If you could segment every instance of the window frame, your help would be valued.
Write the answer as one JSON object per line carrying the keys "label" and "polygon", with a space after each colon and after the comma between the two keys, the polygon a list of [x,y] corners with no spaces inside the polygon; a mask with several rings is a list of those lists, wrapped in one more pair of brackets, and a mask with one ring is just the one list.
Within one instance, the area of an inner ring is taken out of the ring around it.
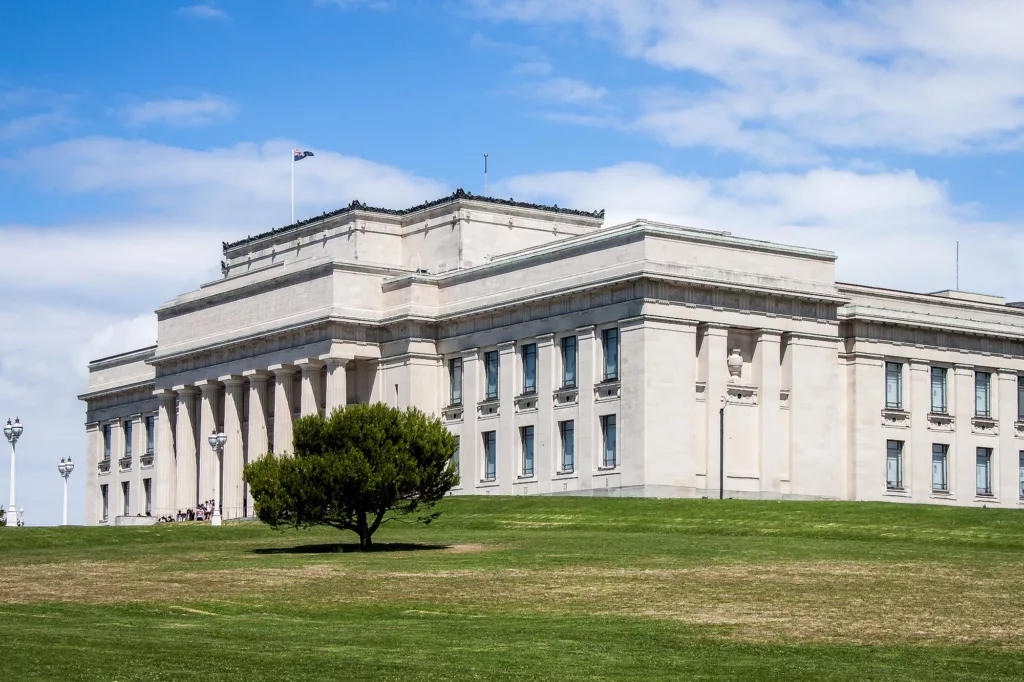
{"label": "window frame", "polygon": [[[975,417],[988,418],[992,418],[992,393],[991,372],[975,370]],[[984,410],[979,409],[979,399],[984,398]],[[982,392],[982,382],[979,381],[981,377],[985,378],[984,385],[984,389]]]}
{"label": "window frame", "polygon": [[1018,466],[1019,490],[1019,499],[1024,500],[1024,450],[1019,451]]}
{"label": "window frame", "polygon": [[[560,350],[562,370],[562,388],[575,388],[578,384],[578,338],[574,335],[561,337],[560,342]],[[571,365],[572,370],[570,379],[569,370],[570,363],[567,361],[570,356],[572,360]],[[568,350],[571,345],[571,356]]]}
{"label": "window frame", "polygon": [[108,423],[103,425],[102,437],[103,437],[103,461],[109,462],[111,460],[112,452],[112,424]]}
{"label": "window frame", "polygon": [[1017,416],[1017,421],[1021,421],[1024,422],[1024,376],[1018,375],[1017,378],[1017,401],[1018,405]]}
{"label": "window frame", "polygon": [[[983,447],[976,447],[976,495],[982,497],[994,497],[992,482],[993,481],[992,470],[993,448]],[[985,482],[985,489],[982,489],[980,482],[980,477],[983,462],[984,462]]]}
{"label": "window frame", "polygon": [[460,466],[461,444],[461,436],[453,434],[455,440],[456,446],[455,452],[453,453],[452,460],[454,462],[457,476],[460,475]]}
{"label": "window frame", "polygon": [[559,436],[560,438],[560,447],[559,474],[564,474],[575,473],[575,424],[573,419],[558,421]]}
{"label": "window frame", "polygon": [[121,482],[123,509],[123,516],[130,516],[130,504],[131,490],[130,481],[123,481]]}
{"label": "window frame", "polygon": [[523,374],[522,393],[524,395],[536,394],[537,390],[537,343],[528,343],[521,346],[521,365]]}
{"label": "window frame", "polygon": [[[948,414],[948,368],[941,366],[932,366],[930,372],[930,399],[931,403],[930,407],[933,414]],[[936,380],[937,376],[941,378],[940,388],[941,394],[941,404],[936,406]]]}
{"label": "window frame", "polygon": [[123,456],[127,459],[131,458],[133,453],[132,442],[133,438],[133,420],[129,420],[122,421],[122,430],[124,443],[123,452]]}
{"label": "window frame", "polygon": [[144,503],[144,515],[152,515],[152,478],[145,478],[143,481]]}
{"label": "window frame", "polygon": [[483,443],[484,475],[482,480],[486,482],[497,481],[497,449],[496,430],[482,432]]}
{"label": "window frame", "polygon": [[[932,478],[931,489],[933,493],[949,493],[949,445],[942,443],[932,443]],[[941,460],[941,485],[936,487],[936,462]]]}
{"label": "window frame", "polygon": [[[903,410],[902,389],[902,385],[903,363],[892,361],[885,361],[885,408],[889,410]],[[890,400],[890,388],[892,385],[895,390],[895,400]],[[889,370],[895,370],[894,374]],[[893,384],[892,379],[896,379]]]}
{"label": "window frame", "polygon": [[521,464],[521,476],[524,478],[531,478],[535,476],[535,427],[532,425],[525,425],[520,428]]}
{"label": "window frame", "polygon": [[[500,391],[500,354],[498,350],[484,352],[485,394],[485,400],[495,400],[499,399]],[[494,391],[491,390],[491,382],[492,358],[493,360],[493,367]]]}
{"label": "window frame", "polygon": [[[612,469],[618,466],[617,451],[617,414],[607,414],[601,415],[599,419],[602,437],[602,468],[608,469]],[[611,436],[609,439],[609,425],[611,430]],[[609,461],[609,454],[612,456]]]}
{"label": "window frame", "polygon": [[[904,491],[903,461],[905,442],[899,440],[887,439],[886,465],[885,469],[886,475],[886,489],[889,491]],[[890,463],[896,461],[895,472],[895,481],[893,481],[890,475]],[[893,456],[894,450],[895,445],[895,459]]]}
{"label": "window frame", "polygon": [[100,484],[101,508],[102,514],[100,520],[106,522],[109,518],[109,484]]}
{"label": "window frame", "polygon": [[144,418],[144,422],[146,434],[146,454],[149,455],[153,454],[155,447],[155,416],[149,415]]}
{"label": "window frame", "polygon": [[[620,352],[620,336],[618,327],[602,329],[601,331],[603,358],[603,381],[615,381],[619,380],[620,371],[619,366]],[[609,361],[612,357],[614,361],[612,370],[609,371]],[[610,347],[612,350],[611,354],[609,351]]]}
{"label": "window frame", "polygon": [[464,369],[463,358],[459,357],[449,359],[448,365],[450,406],[461,406],[463,399]]}

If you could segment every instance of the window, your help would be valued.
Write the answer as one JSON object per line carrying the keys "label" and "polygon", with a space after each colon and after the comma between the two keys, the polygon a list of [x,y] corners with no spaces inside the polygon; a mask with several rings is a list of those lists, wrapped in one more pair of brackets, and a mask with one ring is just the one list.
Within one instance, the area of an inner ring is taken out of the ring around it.
{"label": "window", "polygon": [[1019,495],[1020,499],[1024,500],[1024,451],[1019,451]]}
{"label": "window", "polygon": [[948,492],[948,445],[944,444],[933,444],[932,449],[932,490],[935,492]]}
{"label": "window", "polygon": [[616,415],[605,415],[600,418],[601,429],[603,442],[603,467],[610,468],[617,466]]}
{"label": "window", "polygon": [[525,426],[520,429],[522,452],[522,476],[531,478],[534,474],[534,426]]}
{"label": "window", "polygon": [[130,420],[123,423],[124,443],[124,457],[129,459],[132,455],[132,428],[133,424]]}
{"label": "window", "polygon": [[902,409],[902,363],[885,362],[886,386],[886,394],[885,396],[887,409]]}
{"label": "window", "polygon": [[577,348],[577,338],[573,336],[561,338],[561,347],[563,387],[575,387],[577,380],[576,374]]}
{"label": "window", "polygon": [[459,474],[460,466],[460,459],[461,441],[460,436],[454,436],[456,447],[452,459],[455,465],[456,474]]}
{"label": "window", "polygon": [[536,393],[536,374],[537,348],[536,344],[527,344],[522,346],[523,387],[523,394]]}
{"label": "window", "polygon": [[991,467],[992,449],[978,447],[977,452],[976,477],[976,491],[978,495],[988,496],[992,496],[991,475]]}
{"label": "window", "polygon": [[886,474],[887,480],[886,485],[889,490],[903,490],[902,467],[903,441],[888,440],[887,445]]}
{"label": "window", "polygon": [[1017,381],[1018,416],[1018,421],[1024,421],[1024,376],[1018,376]]}
{"label": "window", "polygon": [[130,485],[127,481],[121,483],[123,504],[123,516],[130,516]]}
{"label": "window", "polygon": [[490,431],[483,434],[484,458],[484,479],[488,481],[493,481],[496,477],[496,431]]}
{"label": "window", "polygon": [[155,422],[155,418],[152,416],[148,416],[145,418],[146,440],[146,454],[151,454],[154,452]]}
{"label": "window", "polygon": [[604,379],[605,381],[618,379],[619,333],[618,329],[606,329],[602,331],[602,343],[604,359]]}
{"label": "window", "polygon": [[454,358],[449,360],[450,398],[450,405],[462,405],[463,374],[463,367],[461,358]]}
{"label": "window", "polygon": [[990,388],[991,374],[984,372],[975,372],[975,408],[976,416],[983,417],[989,417],[991,413],[991,397]]}
{"label": "window", "polygon": [[498,398],[499,351],[490,351],[485,354],[486,386],[486,399],[490,400]]}
{"label": "window", "polygon": [[111,449],[112,427],[111,423],[103,426],[103,442],[104,454],[103,459],[109,462],[111,455]]}
{"label": "window", "polygon": [[559,428],[561,444],[561,462],[560,473],[570,473],[574,471],[574,422],[571,420],[559,422]]}
{"label": "window", "polygon": [[933,413],[944,414],[947,412],[947,394],[946,390],[947,374],[947,368],[941,367],[931,367],[931,410]]}
{"label": "window", "polygon": [[144,513],[146,516],[150,516],[152,512],[152,481],[149,477],[143,480],[145,504]]}
{"label": "window", "polygon": [[100,486],[101,500],[101,521],[108,521],[109,500],[108,489],[108,485],[105,484]]}

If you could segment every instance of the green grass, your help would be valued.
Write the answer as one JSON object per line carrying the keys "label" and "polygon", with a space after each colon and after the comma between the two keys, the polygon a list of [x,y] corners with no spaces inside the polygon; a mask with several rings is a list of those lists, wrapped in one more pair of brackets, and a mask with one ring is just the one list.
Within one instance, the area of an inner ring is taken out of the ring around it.
{"label": "green grass", "polygon": [[354,536],[327,529],[276,532],[251,522],[214,529],[192,523],[133,528],[0,529],[0,679],[124,680],[506,679],[630,678],[851,680],[1020,679],[1024,674],[1024,514],[1017,511],[882,504],[559,498],[475,498],[446,499],[441,518],[431,526],[392,523],[377,533],[378,552],[354,552]]}

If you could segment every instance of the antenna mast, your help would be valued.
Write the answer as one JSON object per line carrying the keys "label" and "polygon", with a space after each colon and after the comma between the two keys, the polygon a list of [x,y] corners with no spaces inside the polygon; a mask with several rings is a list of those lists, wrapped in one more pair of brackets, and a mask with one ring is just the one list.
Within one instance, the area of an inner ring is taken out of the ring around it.
{"label": "antenna mast", "polygon": [[484,189],[483,194],[485,197],[488,196],[488,156],[490,156],[486,153],[483,155],[484,159]]}

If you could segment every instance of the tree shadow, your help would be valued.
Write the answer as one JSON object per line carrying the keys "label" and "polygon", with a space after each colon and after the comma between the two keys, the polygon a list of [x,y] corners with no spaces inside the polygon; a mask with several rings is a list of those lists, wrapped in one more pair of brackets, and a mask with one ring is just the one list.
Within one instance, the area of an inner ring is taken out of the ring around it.
{"label": "tree shadow", "polygon": [[252,549],[251,553],[264,555],[281,554],[315,554],[361,552],[404,552],[426,550],[439,550],[450,549],[452,545],[442,545],[411,543],[380,543],[374,544],[367,550],[361,550],[358,543],[329,543],[325,544],[302,545],[291,547],[280,547],[258,548]]}

